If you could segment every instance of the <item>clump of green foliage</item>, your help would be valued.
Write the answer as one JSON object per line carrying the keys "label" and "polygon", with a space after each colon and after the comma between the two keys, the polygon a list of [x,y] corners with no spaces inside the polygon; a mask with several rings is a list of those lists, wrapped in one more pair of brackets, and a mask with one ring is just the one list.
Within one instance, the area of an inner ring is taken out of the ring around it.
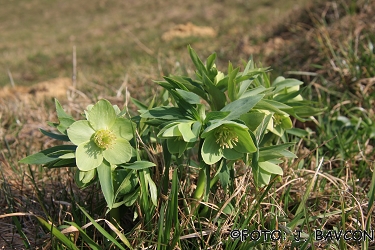
{"label": "clump of green foliage", "polygon": [[[139,207],[134,211],[135,218],[140,217],[144,228],[150,227],[154,211],[159,209],[167,214],[171,220],[166,221],[162,212],[159,218],[159,225],[164,233],[175,229],[175,237],[161,233],[158,237],[158,244],[167,244],[174,247],[180,244],[177,232],[182,230],[179,225],[178,210],[178,181],[182,166],[197,168],[197,178],[191,196],[192,201],[186,208],[193,216],[208,218],[213,215],[211,209],[206,205],[210,200],[211,190],[223,189],[225,194],[233,195],[236,188],[235,166],[240,163],[251,169],[253,181],[257,188],[268,187],[272,178],[283,174],[283,170],[279,165],[286,158],[297,157],[287,149],[294,144],[288,140],[288,133],[297,134],[293,127],[291,117],[304,121],[309,117],[320,113],[321,109],[313,108],[310,102],[303,99],[301,95],[303,82],[295,79],[278,77],[271,84],[268,74],[269,68],[258,68],[251,59],[245,66],[243,72],[229,64],[226,74],[218,70],[215,64],[216,54],[211,54],[204,63],[191,47],[188,48],[190,56],[196,68],[195,77],[171,75],[156,83],[166,90],[159,104],[153,102],[147,106],[137,100],[133,100],[139,110],[139,115],[131,116],[127,109],[122,110],[103,99],[87,107],[83,114],[83,119],[77,121],[65,112],[56,99],[58,123],[49,123],[56,132],[41,130],[43,134],[57,140],[70,143],[52,147],[22,159],[22,163],[43,165],[48,168],[71,167],[75,168],[75,180],[77,185],[82,188],[99,183],[106,202],[111,222],[119,222],[121,218],[120,211],[122,207]],[[149,149],[158,145],[162,146],[162,164],[156,162]],[[228,202],[221,208],[226,214],[234,210],[235,204]],[[130,244],[123,235],[122,242],[131,249]],[[155,168],[162,169],[158,177]],[[162,201],[161,196],[166,197],[168,202]]]}

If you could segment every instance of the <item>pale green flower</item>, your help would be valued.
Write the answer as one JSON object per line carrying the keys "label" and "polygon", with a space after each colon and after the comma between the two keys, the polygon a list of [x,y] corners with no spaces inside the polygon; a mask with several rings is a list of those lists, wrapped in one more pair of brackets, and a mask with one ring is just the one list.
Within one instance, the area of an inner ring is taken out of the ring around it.
{"label": "pale green flower", "polygon": [[76,150],[76,163],[78,168],[82,171],[88,171],[97,168],[104,160],[114,165],[128,162],[132,156],[133,149],[129,142],[133,138],[134,128],[133,122],[124,118],[117,116],[115,108],[106,100],[100,100],[86,112],[86,116],[87,120],[82,120],[74,122],[67,130],[68,136],[72,143],[78,146]]}
{"label": "pale green flower", "polygon": [[202,158],[206,164],[213,164],[219,161],[223,157],[229,160],[236,160],[242,158],[245,153],[251,153],[256,151],[256,147],[248,131],[248,129],[245,125],[232,121],[225,121],[221,120],[211,125],[204,130],[201,136],[204,140],[201,152]]}

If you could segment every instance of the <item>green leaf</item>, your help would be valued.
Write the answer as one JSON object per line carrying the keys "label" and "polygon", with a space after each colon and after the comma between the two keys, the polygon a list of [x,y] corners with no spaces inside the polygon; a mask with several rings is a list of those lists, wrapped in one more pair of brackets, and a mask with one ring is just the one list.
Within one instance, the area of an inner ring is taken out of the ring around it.
{"label": "green leaf", "polygon": [[273,86],[276,87],[274,91],[274,93],[277,93],[286,88],[289,88],[295,86],[299,86],[303,84],[303,82],[296,79],[290,78],[288,79],[284,79],[286,80],[279,81],[275,83],[274,81]]}
{"label": "green leaf", "polygon": [[51,168],[68,167],[75,167],[76,165],[76,161],[73,157],[73,159],[62,159],[55,162],[52,162],[46,165],[46,167]]}
{"label": "green leaf", "polygon": [[160,131],[157,136],[161,138],[177,137],[181,136],[181,133],[178,127],[179,122],[173,122],[167,125],[162,129]]}
{"label": "green leaf", "polygon": [[286,143],[282,144],[276,145],[265,147],[260,148],[259,152],[265,154],[269,153],[273,153],[274,152],[279,153],[288,148],[294,145],[296,143]]}
{"label": "green leaf", "polygon": [[108,208],[111,210],[114,202],[114,195],[113,180],[111,166],[106,163],[104,161],[97,167],[97,171],[103,195],[107,203]]}
{"label": "green leaf", "polygon": [[125,205],[128,206],[132,206],[137,200],[140,195],[140,188],[137,188],[135,191],[128,194],[124,195],[123,200]]}
{"label": "green leaf", "polygon": [[[131,171],[124,169],[116,169],[114,176],[115,182],[120,182],[121,180],[121,184],[118,187],[115,195],[114,200],[120,195],[124,195],[129,193],[135,189],[138,183],[137,180],[138,180],[136,174],[135,176],[135,171]],[[123,177],[125,173],[126,175],[127,176]]]}
{"label": "green leaf", "polygon": [[71,125],[75,122],[75,120],[71,118],[59,118],[59,123],[56,127],[59,132],[66,135],[67,134],[67,130],[70,126]]}
{"label": "green leaf", "polygon": [[[73,145],[59,145],[41,151],[35,154],[28,156],[24,158],[19,161],[20,163],[31,164],[46,164],[55,160],[60,156],[65,154],[68,151],[72,151],[74,152],[76,150],[77,146]],[[60,154],[55,154],[58,152],[63,152]],[[51,157],[49,156],[52,155]]]}
{"label": "green leaf", "polygon": [[284,150],[279,153],[282,154],[284,157],[289,158],[298,158],[296,155],[288,150]]}
{"label": "green leaf", "polygon": [[136,161],[133,163],[128,163],[124,165],[122,165],[120,166],[126,169],[139,170],[146,169],[151,167],[156,166],[155,163],[154,163],[147,161]]}
{"label": "green leaf", "polygon": [[185,116],[181,113],[181,109],[174,107],[166,106],[162,106],[164,107],[159,107],[149,110],[142,114],[141,115],[142,118],[154,118],[168,120],[172,120],[185,119]]}
{"label": "green leaf", "polygon": [[134,98],[131,97],[130,99],[137,108],[143,110],[147,110],[148,108],[147,106],[138,100]]}
{"label": "green leaf", "polygon": [[61,159],[74,159],[75,157],[75,153],[73,152],[69,152],[71,153],[69,153],[64,154],[58,157]]}
{"label": "green leaf", "polygon": [[90,249],[95,250],[101,250],[102,248],[98,245],[96,244],[94,240],[89,237],[83,229],[78,226],[75,222],[65,222],[67,223],[72,226],[73,226],[78,230],[80,234],[79,234],[83,241],[87,243],[90,248]]}
{"label": "green leaf", "polygon": [[216,111],[221,109],[225,106],[226,98],[225,94],[218,88],[214,85],[212,81],[210,80],[206,74],[204,74],[202,80],[206,90],[207,91],[209,95],[210,105],[213,111]]}
{"label": "green leaf", "polygon": [[93,129],[97,130],[102,129],[110,129],[114,123],[117,117],[117,116],[113,107],[110,102],[104,99],[101,100],[100,100],[88,111],[88,115],[87,119],[90,123]]}
{"label": "green leaf", "polygon": [[258,185],[262,186],[264,185],[268,185],[270,181],[271,177],[271,174],[267,172],[260,168],[259,171],[259,176],[258,174],[259,180]]}
{"label": "green leaf", "polygon": [[57,99],[55,99],[55,104],[57,115],[59,119],[62,118],[66,118],[74,120],[72,116],[71,116],[66,113]]}
{"label": "green leaf", "polygon": [[176,89],[177,93],[187,102],[191,104],[200,104],[201,99],[200,98],[197,94],[183,90],[179,89]]}
{"label": "green leaf", "polygon": [[205,67],[203,63],[200,59],[196,53],[191,47],[189,44],[188,49],[189,53],[192,60],[194,64],[198,71],[198,76],[202,77],[203,74],[207,74],[209,72],[207,72]]}
{"label": "green leaf", "polygon": [[272,92],[273,88],[265,88],[265,87],[261,85],[261,86],[256,87],[245,91],[239,98],[240,99],[242,99],[250,96],[254,96],[260,94],[268,94]]}
{"label": "green leaf", "polygon": [[212,135],[210,136],[209,136],[204,140],[201,151],[202,159],[203,159],[205,163],[210,165],[215,163],[219,161],[223,156],[223,154],[222,150],[216,141],[214,136]]}
{"label": "green leaf", "polygon": [[146,177],[145,179],[148,184],[151,198],[151,200],[155,207],[157,207],[157,188],[154,182],[151,178],[148,172],[145,176]]}
{"label": "green leaf", "polygon": [[257,128],[262,122],[265,116],[265,113],[261,112],[250,112],[248,113],[243,114],[240,116],[240,120],[242,120],[247,126],[250,130],[255,131]]}
{"label": "green leaf", "polygon": [[57,157],[49,157],[45,154],[41,152],[39,152],[32,155],[26,157],[19,161],[20,163],[31,164],[38,164],[36,165],[42,164],[46,164],[57,160]]}
{"label": "green leaf", "polygon": [[256,134],[257,142],[259,145],[261,141],[262,142],[266,130],[268,125],[272,118],[272,114],[268,114],[270,115],[266,115],[262,122],[257,128],[255,132]]}
{"label": "green leaf", "polygon": [[96,171],[97,170],[93,169],[89,171],[82,171],[78,170],[76,171],[78,178],[78,180],[84,184],[86,184],[92,181],[92,180],[95,176]]}
{"label": "green leaf", "polygon": [[[115,244],[119,249],[124,250],[126,249],[121,245],[121,244],[117,242],[115,238],[110,234],[93,219],[82,207],[77,204],[77,205],[79,208],[85,215],[100,233],[108,240]],[[132,250],[133,249],[130,244],[127,240],[123,240],[124,244],[130,249]]]}
{"label": "green leaf", "polygon": [[260,162],[258,163],[260,168],[266,172],[270,174],[272,174],[283,175],[283,171],[281,167],[277,165],[267,161],[265,162]]}
{"label": "green leaf", "polygon": [[49,137],[57,140],[66,141],[70,141],[68,136],[67,136],[63,134],[56,134],[45,130],[40,128],[39,130],[45,135]]}
{"label": "green leaf", "polygon": [[229,62],[228,73],[228,96],[229,98],[232,102],[236,100],[237,99],[237,95],[238,93],[236,83],[237,85],[236,78],[237,74],[239,70],[239,68],[237,68],[233,70],[232,68],[232,64],[230,63]]}
{"label": "green leaf", "polygon": [[305,130],[297,128],[290,128],[292,129],[288,129],[285,131],[289,134],[294,135],[299,137],[303,137],[308,136],[309,133]]}
{"label": "green leaf", "polygon": [[208,70],[212,68],[214,66],[216,58],[216,53],[211,54],[207,59],[206,62],[206,67]]}
{"label": "green leaf", "polygon": [[216,120],[220,120],[225,118],[230,112],[228,111],[229,112],[217,111],[212,111],[208,113],[207,113],[204,123],[208,123],[209,121]]}
{"label": "green leaf", "polygon": [[178,154],[179,157],[181,157],[183,153],[186,149],[187,148],[189,143],[185,142],[182,138],[178,137],[174,137],[176,138],[167,139],[167,145],[168,151],[172,154]]}
{"label": "green leaf", "polygon": [[74,250],[78,250],[78,249],[72,241],[63,234],[52,224],[51,224],[39,216],[34,216],[38,219],[39,223],[43,225],[47,230],[51,232],[51,234],[64,244],[64,245],[70,249]]}
{"label": "green leaf", "polygon": [[223,108],[219,111],[224,111],[224,112],[228,111],[232,112],[226,117],[225,116],[225,120],[234,120],[240,118],[241,115],[246,113],[254,107],[264,96],[265,95],[255,95],[257,96],[253,96],[245,98],[239,99],[235,101],[228,104]]}
{"label": "green leaf", "polygon": [[230,182],[230,173],[225,160],[224,159],[221,163],[220,170],[218,174],[220,181],[221,185],[225,191]]}
{"label": "green leaf", "polygon": [[164,77],[169,83],[174,84],[177,82],[183,85],[184,87],[183,89],[187,90],[196,94],[205,100],[208,101],[207,97],[207,93],[202,89],[202,84],[196,81],[195,81],[188,77],[175,76],[171,75],[173,76],[165,77]]}
{"label": "green leaf", "polygon": [[[293,108],[291,107],[277,102],[270,100],[266,100],[264,99],[260,101],[255,105],[255,109],[267,110],[279,114],[283,115],[287,115],[287,113],[279,109],[278,107],[286,107],[286,109],[290,110]],[[277,104],[281,104],[282,105],[277,105]]]}
{"label": "green leaf", "polygon": [[241,159],[244,155],[244,153],[239,152],[233,149],[225,148],[223,150],[222,148],[224,158],[226,158],[228,160],[237,160]]}

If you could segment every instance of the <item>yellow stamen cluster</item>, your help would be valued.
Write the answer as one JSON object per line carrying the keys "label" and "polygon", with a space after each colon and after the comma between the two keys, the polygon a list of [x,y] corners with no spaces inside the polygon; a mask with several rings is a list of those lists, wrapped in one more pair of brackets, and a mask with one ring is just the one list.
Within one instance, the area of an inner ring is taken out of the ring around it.
{"label": "yellow stamen cluster", "polygon": [[274,126],[281,124],[281,119],[282,121],[283,116],[278,114],[274,114],[272,118],[273,118],[274,122]]}
{"label": "yellow stamen cluster", "polygon": [[215,132],[216,142],[217,143],[219,144],[221,148],[228,148],[232,149],[236,144],[237,141],[238,143],[238,137],[232,129],[224,126],[225,127],[217,128],[219,129]]}
{"label": "yellow stamen cluster", "polygon": [[116,139],[116,137],[114,133],[110,130],[106,129],[103,129],[96,131],[93,137],[93,139],[95,143],[99,148],[104,149],[109,149],[114,143]]}

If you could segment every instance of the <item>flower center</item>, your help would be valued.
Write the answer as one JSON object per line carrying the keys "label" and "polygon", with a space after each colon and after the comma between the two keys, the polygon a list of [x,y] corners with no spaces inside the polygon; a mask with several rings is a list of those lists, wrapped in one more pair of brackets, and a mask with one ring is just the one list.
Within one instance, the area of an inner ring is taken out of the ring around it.
{"label": "flower center", "polygon": [[238,136],[236,134],[233,130],[233,129],[226,127],[221,127],[215,132],[216,142],[217,143],[219,144],[221,148],[228,148],[232,149],[238,140]]}
{"label": "flower center", "polygon": [[93,139],[95,143],[99,148],[104,149],[108,149],[114,144],[116,137],[114,133],[110,130],[106,129],[102,129],[97,131],[96,131],[93,137]]}

